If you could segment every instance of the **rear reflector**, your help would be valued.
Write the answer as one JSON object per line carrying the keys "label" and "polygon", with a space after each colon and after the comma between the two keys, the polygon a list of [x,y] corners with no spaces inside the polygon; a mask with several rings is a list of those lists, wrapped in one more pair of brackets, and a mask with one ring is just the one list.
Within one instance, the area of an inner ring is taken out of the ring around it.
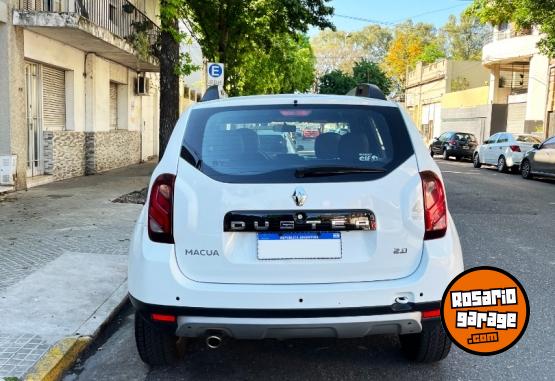
{"label": "rear reflector", "polygon": [[438,175],[431,171],[426,171],[420,173],[422,182],[424,201],[425,233],[424,239],[429,240],[441,238],[445,236],[447,229],[447,213],[446,198],[443,184]]}
{"label": "rear reflector", "polygon": [[512,152],[521,152],[520,146],[516,145],[511,145],[510,148]]}
{"label": "rear reflector", "polygon": [[435,318],[440,317],[440,310],[438,309],[435,310],[425,311],[422,312],[422,319],[424,319]]}
{"label": "rear reflector", "polygon": [[149,237],[153,242],[166,243],[174,243],[172,226],[173,224],[173,199],[175,176],[171,174],[162,174],[156,178],[153,184],[150,195],[148,214],[148,229]]}
{"label": "rear reflector", "polygon": [[171,315],[159,314],[152,313],[151,315],[151,319],[154,321],[164,322],[175,323],[176,321],[176,316]]}

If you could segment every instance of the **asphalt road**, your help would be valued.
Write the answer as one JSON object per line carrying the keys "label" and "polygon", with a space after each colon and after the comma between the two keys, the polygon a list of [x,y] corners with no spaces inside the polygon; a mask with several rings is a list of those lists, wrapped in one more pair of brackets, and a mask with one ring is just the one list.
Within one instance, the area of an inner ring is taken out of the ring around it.
{"label": "asphalt road", "polygon": [[426,379],[471,380],[553,380],[555,365],[554,313],[555,297],[555,181],[527,181],[514,174],[500,174],[491,169],[473,170],[471,163],[439,162],[445,177],[449,206],[460,233],[467,268],[483,265],[497,266],[510,272],[520,280],[529,295],[531,307],[531,319],[526,333],[517,345],[507,352],[493,357],[479,357],[468,354],[454,347],[448,358],[439,364],[419,365],[407,362],[400,354],[396,336],[382,336],[356,340],[300,340],[281,342],[230,341],[217,350],[208,350],[201,341],[185,343],[183,358],[176,366],[150,369],[141,362],[136,351],[133,335],[131,307],[123,311],[105,336],[83,361],[67,376],[66,380],[315,380],[362,380],[381,379],[385,380]]}

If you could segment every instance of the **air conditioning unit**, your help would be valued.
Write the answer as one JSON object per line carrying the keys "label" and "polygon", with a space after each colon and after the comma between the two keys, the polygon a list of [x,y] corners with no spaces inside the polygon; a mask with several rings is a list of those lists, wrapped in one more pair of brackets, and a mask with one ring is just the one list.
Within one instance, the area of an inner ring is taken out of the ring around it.
{"label": "air conditioning unit", "polygon": [[135,94],[139,96],[148,96],[150,92],[150,79],[146,77],[139,77],[135,79]]}
{"label": "air conditioning unit", "polygon": [[14,185],[15,176],[16,172],[16,155],[8,155],[4,156],[0,156],[0,185],[10,186]]}

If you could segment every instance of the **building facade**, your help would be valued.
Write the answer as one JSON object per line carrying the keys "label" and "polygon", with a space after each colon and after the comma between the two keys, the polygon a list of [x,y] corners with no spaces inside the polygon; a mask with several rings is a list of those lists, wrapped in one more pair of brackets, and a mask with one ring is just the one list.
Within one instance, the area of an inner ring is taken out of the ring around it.
{"label": "building facade", "polygon": [[158,155],[159,88],[158,81],[159,62],[151,55],[149,47],[159,30],[157,18],[159,11],[158,0],[0,0],[0,164],[1,170],[0,185],[8,185],[20,189],[46,182],[95,173],[139,162]]}
{"label": "building facade", "polygon": [[488,71],[482,67],[481,63],[476,61],[458,61],[443,59],[427,65],[420,62],[415,68],[407,73],[405,97],[405,106],[426,141],[439,136],[444,129],[443,125],[443,97],[447,94],[457,91],[479,88],[486,85],[489,77]]}
{"label": "building facade", "polygon": [[501,125],[492,129],[493,132],[504,131],[518,133],[530,133],[535,134],[542,138],[548,135],[550,130],[549,121],[553,114],[553,102],[549,103],[549,98],[553,99],[552,86],[554,74],[549,58],[539,53],[537,45],[541,38],[540,32],[535,28],[518,30],[508,23],[494,27],[493,40],[483,47],[483,64],[490,72],[488,103],[496,107]]}

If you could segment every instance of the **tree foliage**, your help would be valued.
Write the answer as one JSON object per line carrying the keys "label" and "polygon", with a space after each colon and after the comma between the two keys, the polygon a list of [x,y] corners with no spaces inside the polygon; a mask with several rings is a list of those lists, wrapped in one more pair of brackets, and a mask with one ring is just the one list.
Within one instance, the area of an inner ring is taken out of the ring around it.
{"label": "tree foliage", "polygon": [[319,76],[337,69],[350,74],[356,62],[360,60],[364,60],[378,63],[383,61],[388,49],[393,36],[390,29],[376,25],[369,25],[359,31],[347,33],[343,31],[324,30],[311,39],[311,44],[317,58],[317,64],[316,71]]}
{"label": "tree foliage", "polygon": [[254,52],[262,52],[269,54],[280,46],[278,36],[290,35],[297,39],[300,34],[306,33],[311,25],[323,28],[334,28],[328,18],[333,12],[333,8],[325,5],[331,0],[213,0],[209,4],[204,0],[183,0],[182,15],[192,35],[196,38],[202,49],[204,57],[210,61],[223,62],[226,66],[226,90],[232,95],[239,95],[244,89],[245,84],[241,77],[244,65],[248,66]]}
{"label": "tree foliage", "polygon": [[319,94],[325,94],[344,95],[355,87],[357,84],[356,80],[350,75],[345,73],[340,70],[333,70],[319,78]]}
{"label": "tree foliage", "polygon": [[425,51],[426,47],[436,40],[436,34],[433,25],[424,23],[420,23],[414,24],[411,20],[399,25],[395,29],[394,36],[384,60],[384,66],[388,74],[396,79],[400,84],[405,82],[407,70],[413,69],[417,62],[421,60]]}
{"label": "tree foliage", "polygon": [[353,75],[345,73],[339,70],[335,70],[320,77],[319,82],[319,93],[324,94],[329,94],[344,95],[351,90],[358,84],[363,83],[370,83],[377,86],[387,95],[391,92],[392,86],[392,82],[378,64],[366,60],[362,60],[356,63],[352,69]]}
{"label": "tree foliage", "polygon": [[356,63],[353,69],[353,76],[356,83],[369,83],[373,84],[377,86],[381,89],[383,93],[387,95],[391,93],[392,87],[392,81],[380,67],[377,63],[364,60]]}
{"label": "tree foliage", "polygon": [[467,9],[466,14],[478,17],[482,23],[489,23],[493,25],[499,25],[506,22],[512,22],[519,28],[529,28],[532,26],[538,26],[543,35],[539,43],[540,50],[545,54],[551,57],[555,57],[555,2],[552,0],[474,0],[473,4]]}
{"label": "tree foliage", "polygon": [[258,48],[247,55],[238,71],[239,80],[237,84],[238,92],[244,95],[305,92],[311,89],[315,80],[315,58],[307,36],[294,36],[286,34],[276,36],[271,48],[268,52]]}
{"label": "tree foliage", "polygon": [[480,60],[482,55],[482,49],[491,33],[491,28],[481,23],[477,17],[463,12],[458,20],[453,14],[441,29],[440,33],[445,42],[445,46],[446,56],[455,60]]}

